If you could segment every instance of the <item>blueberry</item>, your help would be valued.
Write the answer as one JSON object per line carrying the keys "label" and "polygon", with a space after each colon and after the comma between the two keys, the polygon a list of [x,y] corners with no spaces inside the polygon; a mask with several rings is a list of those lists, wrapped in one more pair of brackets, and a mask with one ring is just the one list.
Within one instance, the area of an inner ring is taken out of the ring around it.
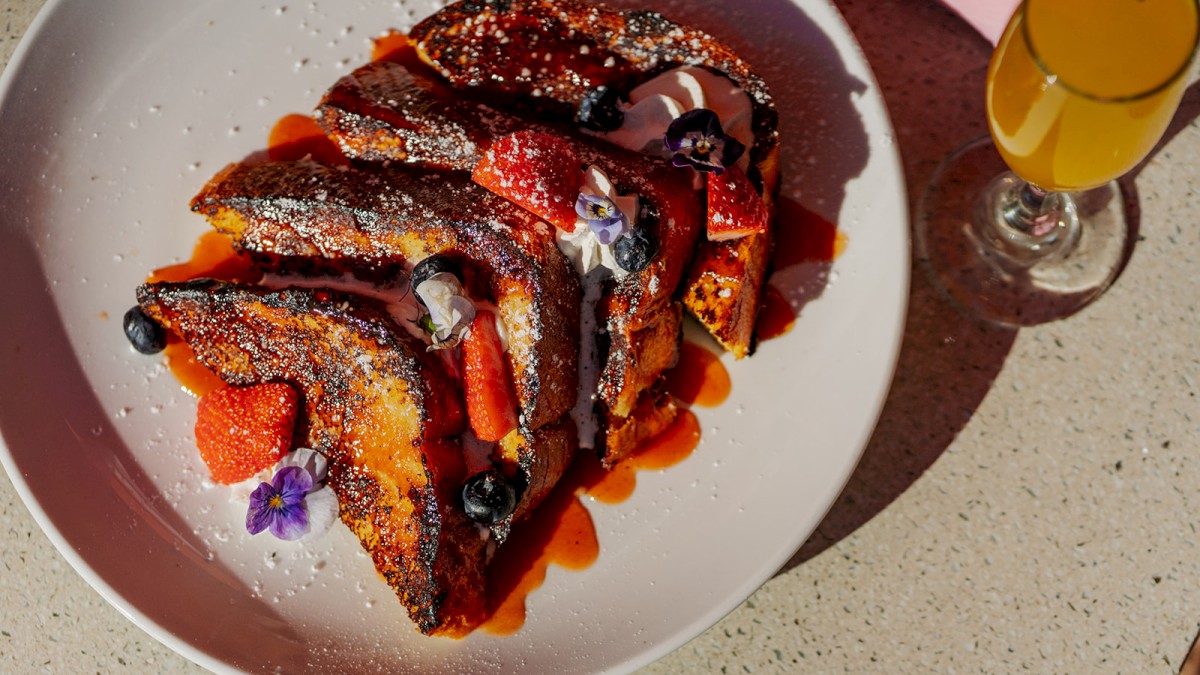
{"label": "blueberry", "polygon": [[606,86],[599,86],[587,92],[579,104],[576,119],[577,123],[586,128],[596,131],[611,131],[620,128],[623,122],[624,114],[619,107],[619,96],[616,91]]}
{"label": "blueberry", "polygon": [[434,254],[417,263],[410,275],[410,286],[414,291],[420,284],[434,275],[443,272],[449,272],[459,279],[461,284],[463,278],[461,268],[455,261],[442,254]]}
{"label": "blueberry", "polygon": [[643,225],[639,225],[616,241],[612,248],[617,263],[621,268],[630,273],[638,273],[647,267],[658,252],[659,246],[658,240],[650,228]]}
{"label": "blueberry", "polygon": [[140,306],[135,305],[126,312],[123,319],[123,326],[125,334],[135,350],[143,354],[154,354],[160,352],[166,347],[167,337],[165,329],[149,316],[144,311]]}
{"label": "blueberry", "polygon": [[637,222],[638,226],[642,227],[657,228],[659,221],[659,212],[657,206],[648,201],[640,200]]}
{"label": "blueberry", "polygon": [[475,474],[468,478],[463,487],[462,494],[464,511],[471,520],[484,525],[490,525],[498,523],[513,513],[517,499],[517,490],[498,470],[490,469]]}

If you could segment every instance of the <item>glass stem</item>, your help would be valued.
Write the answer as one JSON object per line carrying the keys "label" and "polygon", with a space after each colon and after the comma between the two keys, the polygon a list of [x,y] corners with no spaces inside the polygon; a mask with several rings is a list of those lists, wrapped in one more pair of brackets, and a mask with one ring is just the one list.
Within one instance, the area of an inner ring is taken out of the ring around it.
{"label": "glass stem", "polygon": [[980,196],[975,223],[978,232],[985,241],[990,241],[995,252],[1017,266],[1027,266],[1048,257],[1067,253],[1076,245],[1079,235],[1079,224],[1074,202],[1070,194],[1045,190],[1008,172],[996,178]]}
{"label": "glass stem", "polygon": [[1041,238],[1051,233],[1058,225],[1061,208],[1061,202],[1057,194],[1051,193],[1029,182],[1021,181],[1019,192],[1007,207],[1004,216],[1005,220],[1009,226],[1029,236]]}

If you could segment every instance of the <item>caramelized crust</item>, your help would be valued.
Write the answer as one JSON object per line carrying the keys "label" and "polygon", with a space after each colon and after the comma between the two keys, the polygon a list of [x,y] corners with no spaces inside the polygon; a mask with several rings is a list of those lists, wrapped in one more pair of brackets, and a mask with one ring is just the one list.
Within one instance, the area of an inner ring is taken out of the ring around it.
{"label": "caramelized crust", "polygon": [[375,61],[362,66],[338,80],[324,96],[315,113],[316,120],[347,157],[369,161],[401,161],[435,168],[471,171],[495,138],[528,127],[519,118],[498,112],[488,105],[458,96],[445,85],[400,64],[387,61]]}
{"label": "caramelized crust", "polygon": [[[673,298],[682,281],[702,228],[704,209],[700,194],[692,189],[690,173],[678,170],[662,160],[637,154],[584,135],[568,127],[544,124],[476,102],[450,99],[443,86],[402,64],[375,61],[339,81],[324,98],[317,111],[317,120],[350,156],[359,159],[390,159],[470,170],[495,139],[516,129],[532,129],[561,136],[573,145],[582,162],[600,167],[621,191],[637,193],[659,213],[655,232],[662,248],[649,267],[616,283],[604,299],[603,321],[612,343],[602,367],[600,396],[608,414],[622,418],[631,414],[638,396],[677,359],[678,337],[660,328],[677,313]],[[448,138],[471,138],[471,153],[436,156],[443,146],[422,143],[417,130],[437,130]]]}
{"label": "caramelized crust", "polygon": [[610,469],[640,448],[644,442],[653,438],[666,429],[674,420],[678,413],[678,409],[673,397],[666,391],[664,383],[660,380],[640,398],[635,408],[629,417],[617,420],[608,426],[604,452],[601,457],[602,465]]}
{"label": "caramelized crust", "polygon": [[366,268],[416,262],[436,252],[458,259],[470,274],[466,285],[484,291],[496,304],[507,331],[509,352],[523,423],[532,430],[558,420],[573,407],[578,387],[577,373],[580,289],[575,274],[554,244],[551,228],[517,207],[472,184],[460,174],[416,174],[401,170],[336,167],[305,161],[230,165],[213,178],[193,200],[192,209],[205,215],[216,229],[232,236],[237,245],[254,252],[291,260],[317,259]]}
{"label": "caramelized crust", "polygon": [[[472,293],[482,293],[495,302],[506,329],[509,358],[521,412],[522,441],[515,446],[509,468],[529,486],[520,496],[516,515],[525,515],[561,476],[575,449],[560,431],[540,431],[545,426],[561,427],[577,397],[580,289],[574,272],[555,246],[548,225],[455,174],[416,174],[401,170],[334,167],[307,161],[231,165],[215,176],[193,200],[193,209],[207,216],[216,229],[232,236],[236,244],[286,269],[300,266],[370,269],[394,267],[407,260],[415,262],[437,252],[460,260]],[[493,529],[500,540],[506,535],[511,519]]]}
{"label": "caramelized crust", "polygon": [[542,502],[569,467],[578,444],[577,431],[573,421],[569,416],[556,423],[531,430],[527,428],[516,429],[501,440],[494,458],[510,475],[518,475],[526,481],[520,500],[510,516],[492,527],[498,543],[503,543],[508,535],[512,524],[525,518]]}
{"label": "caramelized crust", "polygon": [[621,326],[617,331],[609,330],[608,337],[611,343],[608,351],[609,357],[601,374],[599,386],[601,399],[607,406],[609,417],[624,418],[633,414],[638,401],[663,374],[677,363],[682,335],[682,309],[679,303],[673,302],[653,312],[653,321],[635,327]]}
{"label": "caramelized crust", "polygon": [[707,33],[678,24],[653,11],[616,9],[579,0],[505,0],[497,2],[466,0],[449,5],[416,25],[409,34],[421,58],[438,71],[454,87],[482,92],[491,99],[537,106],[569,118],[587,93],[601,84],[625,92],[652,76],[676,66],[698,65],[726,76],[747,93],[752,101],[755,144],[750,150],[752,163],[758,170],[775,168],[762,165],[778,146],[778,116],[766,84],[730,47]]}
{"label": "caramelized crust", "polygon": [[[470,0],[450,5],[419,23],[409,34],[420,56],[454,87],[523,106],[531,106],[564,120],[572,119],[581,100],[591,90],[603,84],[621,93],[674,66],[698,65],[728,77],[749,95],[752,103],[754,143],[749,152],[751,176],[771,213],[778,187],[778,114],[765,82],[732,49],[709,34],[672,22],[654,11],[620,10],[576,0],[508,0],[487,3]],[[771,235],[751,235],[751,241],[702,242],[686,281],[684,305],[738,359],[751,352],[759,297],[768,269]]]}
{"label": "caramelized crust", "polygon": [[357,536],[424,634],[464,635],[486,618],[483,541],[456,501],[465,474],[457,438],[466,423],[456,386],[437,360],[427,356],[422,343],[395,327],[382,309],[362,300],[312,290],[269,290],[206,280],[192,282],[148,284],[138,288],[138,302],[145,312],[191,345],[200,361],[230,384],[243,385],[280,381],[291,383],[303,394],[303,412],[296,431],[299,442],[324,454],[329,462],[328,482],[339,497],[341,519]]}
{"label": "caramelized crust", "polygon": [[[721,242],[709,242],[698,248],[696,262],[689,268],[682,303],[709,331],[722,347],[739,359],[752,353],[755,343],[754,330],[769,268],[773,231],[765,235],[753,235]],[[771,228],[775,226],[771,217]]]}

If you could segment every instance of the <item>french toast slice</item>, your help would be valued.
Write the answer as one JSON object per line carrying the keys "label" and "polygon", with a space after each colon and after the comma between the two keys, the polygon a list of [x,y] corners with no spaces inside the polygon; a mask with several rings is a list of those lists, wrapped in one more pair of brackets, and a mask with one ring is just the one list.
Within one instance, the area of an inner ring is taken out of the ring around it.
{"label": "french toast slice", "polygon": [[546,498],[570,466],[578,445],[577,430],[573,420],[568,415],[557,422],[534,429],[521,427],[501,439],[494,454],[494,461],[519,478],[523,485],[513,513],[490,527],[499,545],[505,542],[513,525],[528,517],[539,504]]}
{"label": "french toast slice", "polygon": [[368,301],[314,290],[275,290],[207,280],[143,285],[137,289],[137,302],[149,316],[184,339],[195,351],[197,359],[231,385],[288,382],[302,392],[303,404],[295,439],[327,456],[328,482],[339,498],[340,519],[353,531],[423,634],[463,636],[486,618],[485,543],[458,503],[456,495],[466,475],[457,437],[466,421],[454,382],[437,359],[426,355],[423,343],[396,327],[382,308]]}
{"label": "french toast slice", "polygon": [[[724,349],[740,359],[753,353],[756,343],[755,329],[759,310],[762,303],[765,282],[769,275],[773,238],[773,231],[762,234],[755,234],[724,241],[706,241],[696,249],[696,257],[688,270],[682,301],[688,312],[700,322]],[[773,204],[770,221],[774,221]]]}
{"label": "french toast slice", "polygon": [[402,161],[419,166],[471,172],[496,138],[519,130],[541,125],[501,111],[485,103],[460,96],[419,63],[408,63],[385,60],[372,61],[343,76],[327,90],[315,111],[314,118],[347,157],[370,162]]}
{"label": "french toast slice", "polygon": [[[732,48],[706,33],[674,22],[653,11],[621,10],[577,0],[506,0],[495,2],[465,0],[450,5],[418,23],[408,34],[420,57],[442,75],[451,86],[491,100],[528,107],[565,120],[574,118],[582,100],[598,87],[624,92],[673,66],[699,66],[726,77],[748,94],[751,102],[754,143],[749,149],[748,176],[758,189],[772,222],[779,179],[778,113],[765,82]],[[736,358],[753,352],[755,320],[769,266],[772,234],[770,230],[732,241],[702,241],[687,277],[683,301],[689,312]],[[521,44],[520,49],[504,48],[508,44]]]}
{"label": "french toast slice", "polygon": [[628,417],[615,420],[606,431],[606,451],[601,457],[602,466],[611,469],[642,447],[644,443],[659,435],[674,421],[678,413],[678,407],[674,398],[666,389],[664,380],[660,379],[638,399],[636,407]]}
{"label": "french toast slice", "polygon": [[[337,82],[325,95],[314,116],[345,154],[357,160],[398,160],[425,167],[449,167],[471,171],[495,139],[517,130],[534,130],[559,136],[570,144],[583,163],[599,166],[623,191],[636,192],[657,212],[656,237],[662,248],[649,267],[614,284],[605,295],[601,315],[609,346],[602,360],[599,393],[607,428],[628,427],[630,414],[648,409],[637,400],[677,360],[681,311],[674,295],[683,278],[701,230],[704,208],[699,195],[692,189],[690,177],[659,160],[619,148],[579,133],[566,125],[545,124],[480,102],[455,100],[447,88],[410,65],[380,60],[361,67]],[[623,456],[633,449],[622,445],[631,437],[627,434],[608,434],[604,442],[609,456]],[[435,132],[446,138],[467,139],[467,144],[448,149],[439,143],[429,143],[425,136]]]}
{"label": "french toast slice", "polygon": [[231,164],[214,176],[192,200],[192,210],[204,215],[215,229],[232,237],[236,245],[251,252],[345,268],[374,268],[421,260],[436,253],[461,261],[468,286],[495,302],[508,336],[508,347],[523,423],[533,429],[556,421],[573,407],[578,386],[577,357],[580,292],[577,276],[555,246],[548,225],[456,174],[416,173],[400,169],[337,167],[308,160]]}
{"label": "french toast slice", "polygon": [[[616,147],[579,133],[568,126],[542,123],[480,102],[458,100],[441,84],[403,64],[377,60],[340,79],[324,96],[315,113],[318,123],[351,159],[371,161],[399,160],[424,168],[450,167],[470,172],[497,138],[518,130],[532,130],[557,136],[569,143],[583,163],[599,166],[622,191],[637,193],[660,214],[655,235],[666,248],[646,271],[623,278],[621,293],[626,297],[619,320],[633,331],[655,322],[654,313],[666,307],[683,276],[702,225],[704,206],[691,188],[691,178],[657,159]],[[469,139],[467,146],[430,145],[428,134],[454,139]],[[628,409],[622,402],[616,409]]]}
{"label": "french toast slice", "polygon": [[[301,160],[292,162],[239,163],[223,168],[193,199],[192,206],[239,247],[256,254],[264,264],[286,270],[313,266],[346,270],[391,268],[438,253],[458,259],[475,298],[493,301],[506,328],[509,359],[520,411],[519,426],[496,457],[510,476],[518,474],[525,485],[515,515],[523,515],[536,506],[569,465],[576,444],[565,437],[561,423],[575,404],[578,388],[578,356],[580,293],[578,278],[553,243],[546,224],[456,174],[416,174],[402,170],[337,167]],[[495,527],[496,536],[503,540],[512,518]]]}

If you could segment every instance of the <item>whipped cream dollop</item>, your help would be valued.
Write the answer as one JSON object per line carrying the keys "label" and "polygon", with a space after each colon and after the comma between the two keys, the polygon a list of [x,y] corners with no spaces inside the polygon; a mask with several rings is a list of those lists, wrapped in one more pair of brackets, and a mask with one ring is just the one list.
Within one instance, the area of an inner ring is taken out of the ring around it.
{"label": "whipped cream dollop", "polygon": [[[556,233],[556,241],[559,249],[573,264],[578,274],[583,277],[599,267],[609,269],[616,278],[621,278],[628,273],[617,264],[611,245],[602,244],[586,218],[579,216],[572,231],[558,229]],[[636,226],[638,211],[638,195],[619,196],[609,177],[597,166],[588,166],[584,173],[584,180],[581,190],[582,194],[604,197],[612,201],[625,216],[630,228]]]}
{"label": "whipped cream dollop", "polygon": [[[670,123],[684,113],[695,109],[706,108],[717,114],[724,132],[749,148],[753,146],[752,105],[749,95],[728,78],[694,66],[687,66],[666,71],[630,91],[628,104],[622,104],[624,119],[620,128],[598,135],[608,141],[630,150],[670,158],[672,153],[664,146],[663,137]],[[737,161],[737,165],[744,170],[748,167],[748,152]]]}

